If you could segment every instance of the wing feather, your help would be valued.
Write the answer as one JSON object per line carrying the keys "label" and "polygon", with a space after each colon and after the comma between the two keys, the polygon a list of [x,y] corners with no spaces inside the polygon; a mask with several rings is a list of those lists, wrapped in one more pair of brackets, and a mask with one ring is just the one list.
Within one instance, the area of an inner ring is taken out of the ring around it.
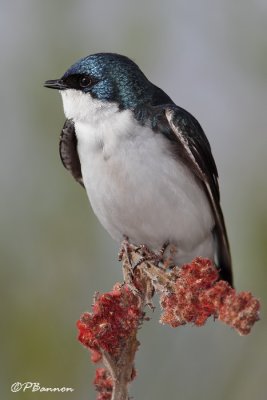
{"label": "wing feather", "polygon": [[84,187],[84,185],[81,170],[81,166],[77,149],[77,140],[75,132],[75,127],[73,121],[67,119],[64,124],[63,128],[60,135],[59,148],[60,157],[62,162],[64,166],[80,184]]}
{"label": "wing feather", "polygon": [[232,273],[230,249],[223,215],[220,204],[220,197],[218,181],[218,173],[208,140],[198,121],[189,113],[185,110],[179,107],[170,105],[165,110],[165,115],[171,129],[180,145],[179,151],[183,153],[182,155],[185,161],[198,178],[202,181],[214,215],[215,225],[214,234],[217,246],[217,260],[221,277],[232,284]]}

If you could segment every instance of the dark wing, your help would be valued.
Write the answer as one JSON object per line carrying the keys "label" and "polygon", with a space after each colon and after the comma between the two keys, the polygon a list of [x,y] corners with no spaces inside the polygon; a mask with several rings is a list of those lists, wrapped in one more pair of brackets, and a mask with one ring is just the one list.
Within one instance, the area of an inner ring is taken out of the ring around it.
{"label": "dark wing", "polygon": [[183,158],[185,162],[195,174],[203,183],[207,195],[212,208],[215,220],[215,227],[214,232],[217,248],[217,261],[219,265],[221,278],[232,284],[232,277],[231,258],[229,244],[223,214],[220,205],[220,198],[218,182],[218,174],[215,162],[212,155],[210,145],[203,130],[197,120],[189,113],[185,110],[179,107],[170,105],[165,110],[165,115],[171,129],[179,143],[179,153]]}
{"label": "dark wing", "polygon": [[60,135],[59,149],[61,160],[64,166],[82,186],[84,186],[81,171],[81,167],[79,158],[77,150],[77,141],[74,124],[72,120],[67,119],[64,124],[63,128]]}

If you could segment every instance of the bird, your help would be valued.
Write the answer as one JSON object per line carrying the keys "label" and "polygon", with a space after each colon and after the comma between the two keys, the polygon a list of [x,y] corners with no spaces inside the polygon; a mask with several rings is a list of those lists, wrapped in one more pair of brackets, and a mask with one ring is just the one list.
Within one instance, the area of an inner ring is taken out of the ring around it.
{"label": "bird", "polygon": [[176,247],[174,258],[175,265],[183,265],[198,256],[208,258],[214,261],[219,271],[220,277],[232,284],[233,280],[229,243],[220,201],[218,173],[209,142],[200,124],[192,114],[176,104],[165,92],[150,81],[133,60],[123,55],[112,53],[97,53],[82,58],[76,62],[58,79],[45,81],[44,86],[48,88],[57,89],[61,94],[66,121],[61,132],[59,146],[61,159],[64,166],[86,190],[92,208],[98,219],[114,240],[120,242],[126,237],[135,245],[143,244],[157,252],[168,242]]}

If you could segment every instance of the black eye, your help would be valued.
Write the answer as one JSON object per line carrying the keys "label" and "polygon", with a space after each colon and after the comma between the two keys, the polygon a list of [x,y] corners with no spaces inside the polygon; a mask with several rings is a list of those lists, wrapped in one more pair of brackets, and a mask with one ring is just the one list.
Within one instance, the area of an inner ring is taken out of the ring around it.
{"label": "black eye", "polygon": [[83,88],[85,88],[91,85],[92,83],[92,79],[90,77],[86,76],[82,77],[81,77],[79,81],[80,86]]}

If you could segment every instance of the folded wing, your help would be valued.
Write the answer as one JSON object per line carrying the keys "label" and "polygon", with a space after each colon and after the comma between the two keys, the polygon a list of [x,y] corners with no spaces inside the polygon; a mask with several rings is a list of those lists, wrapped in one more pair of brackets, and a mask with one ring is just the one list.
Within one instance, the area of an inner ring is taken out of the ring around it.
{"label": "folded wing", "polygon": [[80,184],[84,187],[81,171],[81,167],[78,153],[77,148],[77,141],[74,124],[72,120],[67,119],[64,124],[63,128],[60,135],[59,148],[60,157],[62,162],[64,166]]}
{"label": "folded wing", "polygon": [[220,274],[222,278],[232,284],[232,273],[230,249],[223,215],[220,204],[220,198],[218,180],[218,174],[215,162],[213,158],[210,146],[205,134],[197,120],[189,113],[185,110],[179,107],[170,105],[166,107],[165,114],[167,121],[175,137],[179,144],[179,153],[189,167],[202,182],[213,212],[215,221],[214,235],[216,243],[216,260],[220,269]]}

